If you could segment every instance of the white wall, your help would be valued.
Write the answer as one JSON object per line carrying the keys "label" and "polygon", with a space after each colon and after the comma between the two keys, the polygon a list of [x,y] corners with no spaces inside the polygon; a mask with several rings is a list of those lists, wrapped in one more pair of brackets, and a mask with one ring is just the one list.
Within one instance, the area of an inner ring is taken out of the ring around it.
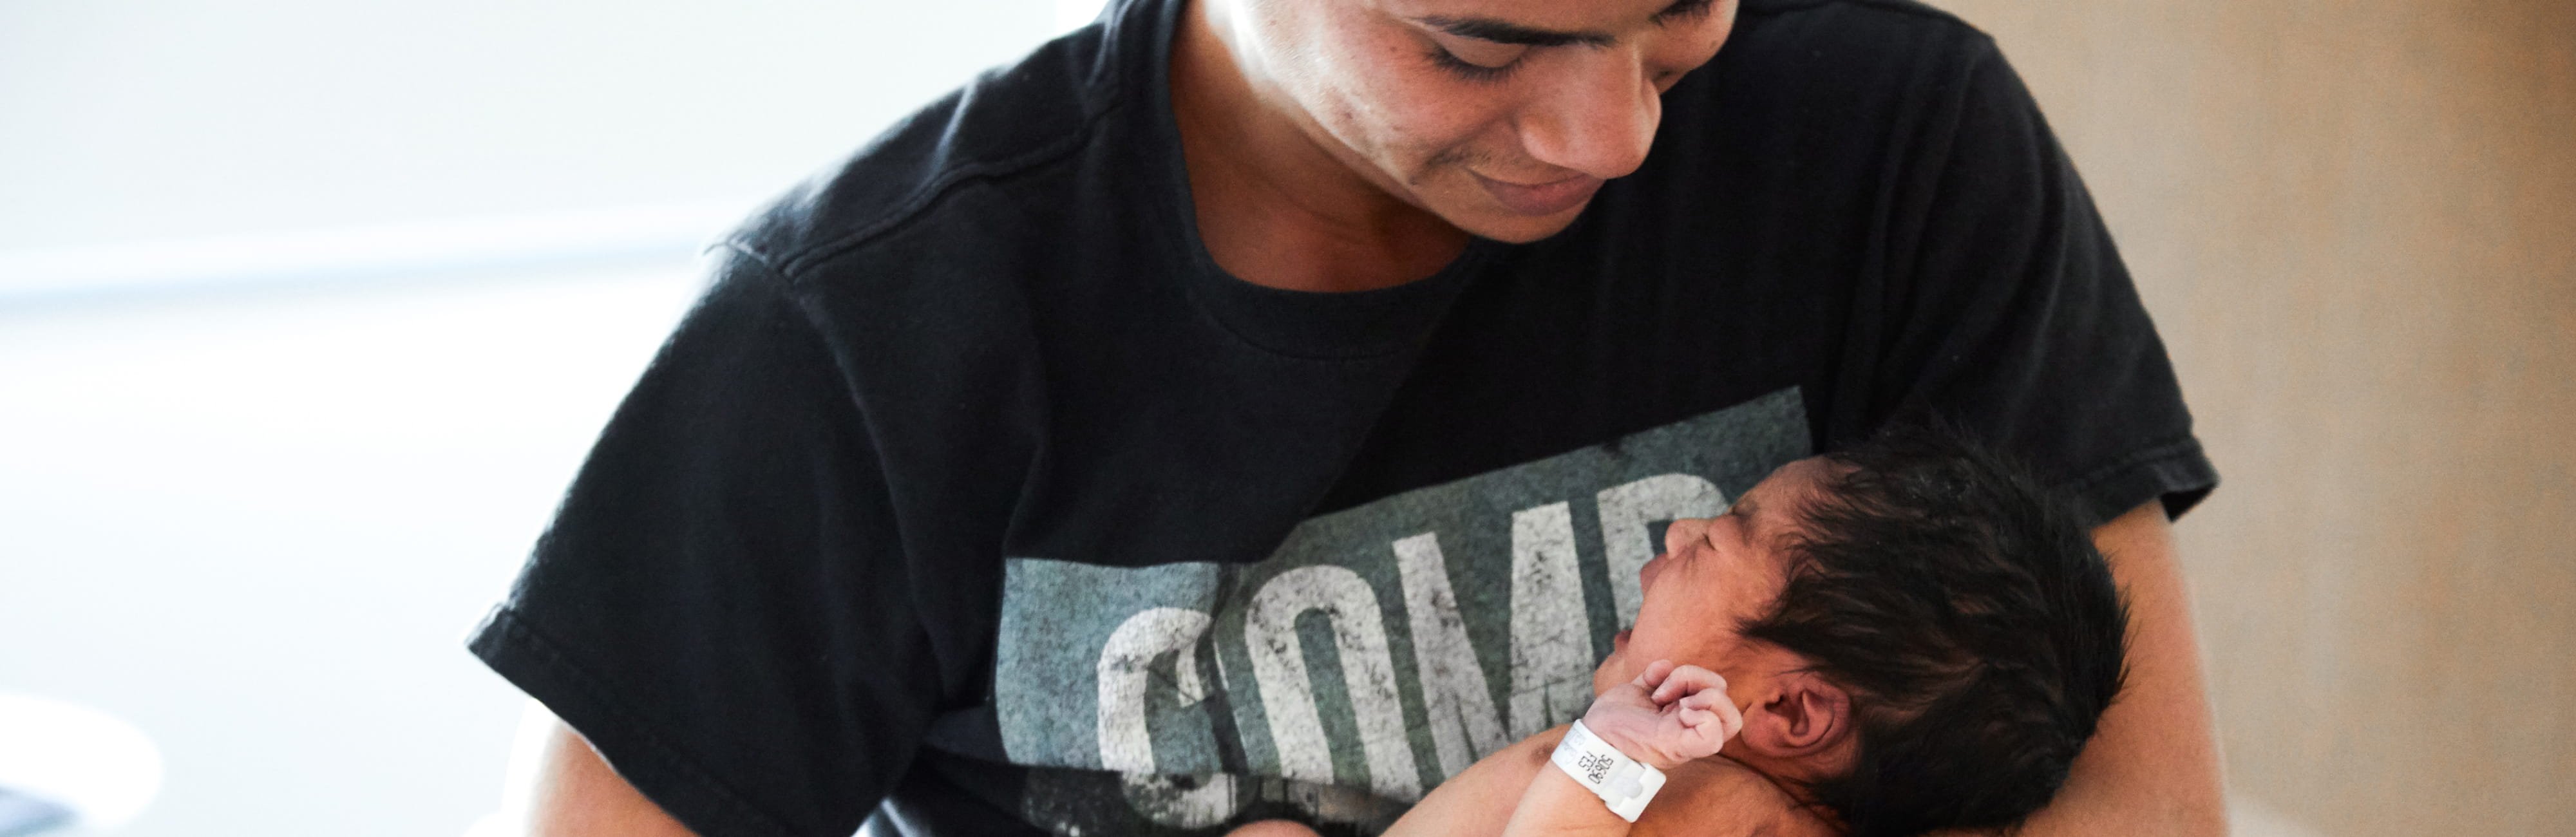
{"label": "white wall", "polygon": [[[690,252],[735,214],[852,149],[905,111],[1053,34],[1065,3],[1049,0],[646,2],[15,0],[0,3],[0,688],[87,703],[136,723],[159,742],[169,771],[160,800],[118,835],[457,835],[496,806],[519,698],[461,649],[465,630],[503,591],[599,426],[699,285]],[[112,261],[123,284],[89,295],[10,294]],[[223,280],[155,286],[155,270]]]}
{"label": "white wall", "polygon": [[502,771],[519,705],[514,692],[462,650],[463,634],[504,589],[594,433],[698,284],[683,264],[576,276],[517,276],[332,292],[129,303],[0,317],[0,595],[0,687],[99,707],[140,727],[157,741],[168,767],[160,799],[120,835],[455,835],[499,803]]}
{"label": "white wall", "polygon": [[2223,485],[2177,526],[2176,546],[2192,586],[2228,778],[2240,795],[2323,834],[2365,835],[2576,834],[2576,542],[2576,156],[2576,4],[2561,0],[2412,0],[2400,3],[2176,3],[2169,0],[1937,0],[1991,31],[2031,86],[2095,194],[2164,337]]}
{"label": "white wall", "polygon": [[1055,0],[739,0],[720,4],[671,0],[367,0],[12,0],[0,4],[0,251],[230,233],[648,203],[755,200],[847,150],[905,111],[1053,34]]}

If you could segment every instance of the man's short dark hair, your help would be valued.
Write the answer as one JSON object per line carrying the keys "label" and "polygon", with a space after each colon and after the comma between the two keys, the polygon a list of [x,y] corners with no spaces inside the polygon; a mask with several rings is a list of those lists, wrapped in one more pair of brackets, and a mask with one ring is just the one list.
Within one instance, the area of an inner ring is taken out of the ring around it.
{"label": "man's short dark hair", "polygon": [[1806,785],[1816,803],[1831,810],[1854,835],[1899,835],[1952,827],[2012,827],[2051,799],[2123,681],[2127,610],[2079,512],[2022,470],[1942,424],[1894,427],[1857,448],[1825,457],[1834,465],[1799,513],[1805,526],[1788,540],[1790,579],[1770,614],[1744,626],[1744,636],[1802,655],[1819,675],[1849,691],[1858,738],[1851,772]]}

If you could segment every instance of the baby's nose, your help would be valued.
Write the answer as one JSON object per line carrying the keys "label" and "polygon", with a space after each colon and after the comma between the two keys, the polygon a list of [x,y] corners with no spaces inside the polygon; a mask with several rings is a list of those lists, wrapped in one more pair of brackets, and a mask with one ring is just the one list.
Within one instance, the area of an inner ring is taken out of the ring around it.
{"label": "baby's nose", "polygon": [[1709,523],[1709,519],[1683,519],[1675,521],[1666,528],[1663,550],[1666,554],[1678,551],[1685,545],[1699,539]]}

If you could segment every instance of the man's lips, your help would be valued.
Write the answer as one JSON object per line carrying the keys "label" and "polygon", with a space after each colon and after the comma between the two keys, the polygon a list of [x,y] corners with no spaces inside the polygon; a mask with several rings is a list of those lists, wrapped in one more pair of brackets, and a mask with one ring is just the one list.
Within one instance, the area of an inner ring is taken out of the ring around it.
{"label": "man's lips", "polygon": [[1492,179],[1470,172],[1485,190],[1507,209],[1517,214],[1536,216],[1554,215],[1579,206],[1588,201],[1604,182],[1599,178],[1581,175],[1538,184],[1522,184]]}

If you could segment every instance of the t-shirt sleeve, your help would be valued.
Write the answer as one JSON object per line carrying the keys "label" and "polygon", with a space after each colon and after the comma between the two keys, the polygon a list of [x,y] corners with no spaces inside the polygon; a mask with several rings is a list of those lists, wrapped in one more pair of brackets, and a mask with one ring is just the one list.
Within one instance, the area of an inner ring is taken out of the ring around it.
{"label": "t-shirt sleeve", "polygon": [[849,835],[909,763],[936,704],[934,663],[915,607],[877,456],[849,381],[788,283],[750,255],[726,250],[711,288],[671,337],[607,426],[511,593],[474,634],[469,646],[482,660],[584,735],[622,777],[692,830],[707,835]]}
{"label": "t-shirt sleeve", "polygon": [[1891,314],[1872,384],[1871,425],[1906,414],[1936,414],[1988,439],[2068,489],[2099,522],[2158,498],[2172,516],[2187,510],[2215,486],[2217,476],[2196,438],[2171,363],[2089,194],[2026,89],[1989,40],[1976,36],[1956,76],[1929,87],[1944,101],[1925,110],[1938,115],[1915,148],[1917,175],[1898,185],[1897,225],[1885,309]]}

